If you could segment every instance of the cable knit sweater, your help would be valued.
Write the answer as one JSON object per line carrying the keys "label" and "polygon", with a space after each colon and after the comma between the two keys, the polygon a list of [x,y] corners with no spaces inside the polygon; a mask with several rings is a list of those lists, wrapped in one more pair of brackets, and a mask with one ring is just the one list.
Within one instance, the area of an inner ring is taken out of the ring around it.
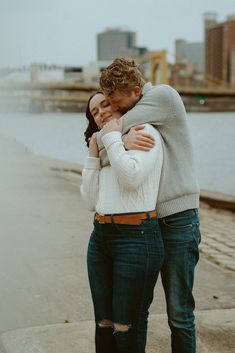
{"label": "cable knit sweater", "polygon": [[[199,188],[197,180],[197,174],[195,169],[192,145],[184,105],[177,91],[167,85],[160,85],[154,86],[149,82],[144,85],[142,92],[143,96],[136,105],[123,116],[123,129],[122,134],[126,134],[132,126],[142,123],[147,123],[155,125],[162,136],[163,157],[163,164],[160,183],[159,193],[156,207],[159,219],[163,217],[186,210],[199,207]],[[97,136],[98,147],[102,165],[107,165],[108,162],[107,155],[102,142],[102,137],[103,131],[101,130]],[[156,191],[154,186],[152,192]]]}
{"label": "cable knit sweater", "polygon": [[88,206],[89,210],[97,212],[101,214],[109,214],[135,212],[150,211],[155,209],[161,172],[163,157],[161,138],[157,130],[147,123],[144,130],[154,136],[156,143],[154,148],[148,152],[132,150],[126,151],[123,145],[121,132],[110,132],[101,138],[107,152],[110,163],[111,164],[101,168],[100,164],[100,158],[87,157],[82,174],[82,178],[81,193]]}

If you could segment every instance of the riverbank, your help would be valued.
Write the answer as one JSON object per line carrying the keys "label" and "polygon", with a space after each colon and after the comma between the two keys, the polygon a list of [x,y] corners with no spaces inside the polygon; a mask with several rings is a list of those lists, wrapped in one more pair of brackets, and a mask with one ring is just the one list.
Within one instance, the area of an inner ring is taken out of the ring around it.
{"label": "riverbank", "polygon": [[230,96],[220,97],[219,96],[215,97],[208,96],[205,94],[200,94],[202,95],[186,96],[182,95],[182,99],[184,103],[187,112],[235,112],[235,101],[234,97]]}

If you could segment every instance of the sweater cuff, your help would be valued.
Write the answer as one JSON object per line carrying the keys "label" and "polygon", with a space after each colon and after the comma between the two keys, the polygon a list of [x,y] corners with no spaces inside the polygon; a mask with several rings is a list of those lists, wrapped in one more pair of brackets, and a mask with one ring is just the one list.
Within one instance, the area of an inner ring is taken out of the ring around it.
{"label": "sweater cuff", "polygon": [[113,131],[106,134],[101,138],[105,148],[106,148],[106,150],[113,144],[117,142],[119,142],[123,145],[122,137],[121,132],[117,131]]}
{"label": "sweater cuff", "polygon": [[92,157],[87,157],[86,162],[85,160],[84,168],[87,169],[100,169],[100,158]]}

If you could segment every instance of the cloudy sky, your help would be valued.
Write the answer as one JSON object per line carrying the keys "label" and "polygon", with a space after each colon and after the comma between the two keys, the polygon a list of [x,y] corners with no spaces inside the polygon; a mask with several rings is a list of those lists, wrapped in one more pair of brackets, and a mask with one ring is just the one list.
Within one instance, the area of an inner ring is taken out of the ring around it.
{"label": "cloudy sky", "polygon": [[170,53],[174,53],[174,38],[183,38],[189,41],[203,41],[203,12],[217,12],[219,22],[224,21],[228,15],[235,14],[235,0],[119,0],[115,1],[109,0],[15,0],[0,0],[0,67],[30,65],[32,62],[63,65],[84,65],[96,60],[96,34],[102,32],[108,27],[120,27],[137,32],[137,46],[146,46],[151,50],[167,49]]}

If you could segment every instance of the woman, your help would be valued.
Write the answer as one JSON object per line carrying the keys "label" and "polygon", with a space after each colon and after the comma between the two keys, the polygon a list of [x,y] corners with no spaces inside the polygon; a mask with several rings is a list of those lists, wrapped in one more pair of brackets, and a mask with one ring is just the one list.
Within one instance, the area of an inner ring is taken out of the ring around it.
{"label": "woman", "polygon": [[[89,121],[88,127],[85,133],[85,138],[89,146],[89,153],[83,170],[81,192],[90,210],[95,211],[94,228],[89,241],[87,260],[89,280],[94,307],[96,324],[96,353],[145,353],[148,310],[153,298],[153,292],[163,260],[164,255],[163,244],[155,210],[163,156],[159,132],[150,125],[146,124],[144,130],[154,136],[156,144],[149,152],[131,150],[127,152],[123,145],[121,133],[122,127],[122,119],[119,112],[113,112],[109,103],[102,93],[98,92],[89,99],[86,114]],[[100,169],[100,162],[96,140],[96,132],[102,128],[104,132],[102,139],[111,164]]]}

